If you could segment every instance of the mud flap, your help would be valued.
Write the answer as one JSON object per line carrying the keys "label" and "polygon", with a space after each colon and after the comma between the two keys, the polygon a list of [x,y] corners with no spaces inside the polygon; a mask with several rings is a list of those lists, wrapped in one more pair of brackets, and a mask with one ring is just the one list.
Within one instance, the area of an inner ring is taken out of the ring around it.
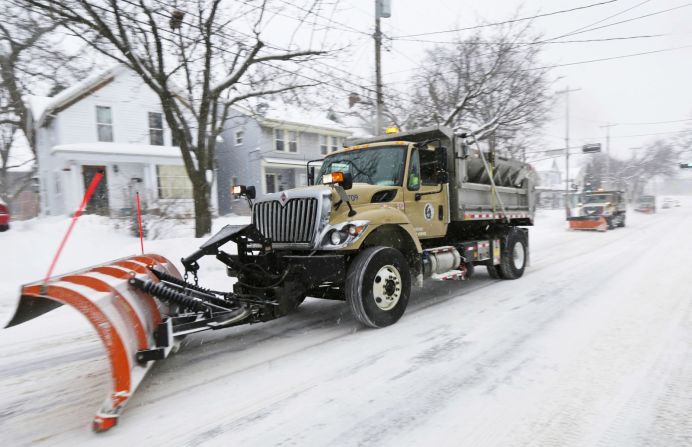
{"label": "mud flap", "polygon": [[[114,426],[125,405],[154,361],[142,361],[141,353],[156,350],[162,353],[158,358],[163,358],[170,352],[171,340],[170,320],[162,320],[162,304],[149,295],[131,287],[127,282],[132,276],[155,281],[159,281],[149,269],[156,268],[179,278],[180,274],[173,264],[162,256],[151,254],[125,258],[94,267],[22,286],[19,304],[14,315],[6,327],[11,327],[28,321],[65,304],[73,307],[87,318],[98,334],[106,350],[111,372],[111,389],[93,420],[93,430],[104,431]],[[167,334],[168,340],[162,341],[170,348],[161,350],[161,334]]]}

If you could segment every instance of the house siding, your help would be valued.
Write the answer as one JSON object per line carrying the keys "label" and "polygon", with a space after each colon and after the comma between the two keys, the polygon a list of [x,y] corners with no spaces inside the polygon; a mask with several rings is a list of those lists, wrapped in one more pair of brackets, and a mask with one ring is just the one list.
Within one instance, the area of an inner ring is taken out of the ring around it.
{"label": "house siding", "polygon": [[[157,95],[132,73],[126,72],[115,77],[113,81],[100,88],[90,95],[71,105],[59,113],[58,118],[60,122],[56,144],[66,144],[92,142],[98,141],[96,116],[96,106],[102,106],[111,107],[113,127],[113,141],[117,143],[149,144],[148,112],[162,112]],[[164,124],[164,144],[170,145],[171,141],[170,133]]]}
{"label": "house siding", "polygon": [[[316,129],[308,124],[302,125],[293,123],[267,122],[234,110],[225,125],[226,130],[222,134],[223,140],[217,148],[218,192],[219,213],[223,215],[230,213],[248,214],[249,210],[244,199],[234,199],[230,191],[232,178],[236,177],[239,185],[255,186],[258,199],[264,195],[265,187],[265,174],[277,174],[277,189],[281,190],[293,188],[300,185],[300,181],[305,178],[306,170],[299,166],[292,168],[265,165],[261,160],[268,158],[307,161],[323,158],[320,149],[319,135],[337,135],[344,139],[348,133],[338,129]],[[289,152],[287,140],[285,151],[275,151],[274,131],[275,127],[298,132],[298,141],[297,152]],[[242,145],[235,146],[235,132],[240,128],[244,129],[244,140]]]}

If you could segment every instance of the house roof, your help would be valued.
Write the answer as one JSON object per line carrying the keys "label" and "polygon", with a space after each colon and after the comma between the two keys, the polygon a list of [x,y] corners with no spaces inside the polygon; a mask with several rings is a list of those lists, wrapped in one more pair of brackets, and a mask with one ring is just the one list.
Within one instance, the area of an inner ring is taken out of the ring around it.
{"label": "house roof", "polygon": [[237,111],[245,115],[252,116],[261,124],[269,127],[290,126],[298,128],[320,130],[333,133],[344,136],[350,136],[352,132],[347,127],[332,120],[327,117],[327,111],[319,109],[307,109],[288,104],[278,101],[261,101],[267,104],[265,112],[261,113],[254,111],[250,108],[239,106],[233,106]]}
{"label": "house roof", "polygon": [[34,96],[30,96],[26,99],[31,110],[34,121],[39,128],[42,125],[47,115],[54,111],[71,103],[77,101],[90,92],[111,81],[113,78],[127,70],[126,66],[119,64],[115,64],[103,71],[95,73],[65,89],[53,97]]}

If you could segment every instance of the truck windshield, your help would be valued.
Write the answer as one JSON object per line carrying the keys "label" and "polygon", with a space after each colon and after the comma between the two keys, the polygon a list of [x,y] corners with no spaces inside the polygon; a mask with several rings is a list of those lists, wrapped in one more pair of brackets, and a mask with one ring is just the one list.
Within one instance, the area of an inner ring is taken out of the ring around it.
{"label": "truck windshield", "polygon": [[373,185],[400,186],[403,182],[406,146],[385,146],[374,148],[358,149],[328,156],[324,159],[315,183],[322,183],[322,176],[335,171],[350,172],[354,183],[365,183]]}
{"label": "truck windshield", "polygon": [[609,194],[598,194],[596,195],[585,195],[584,198],[584,203],[603,203],[612,201],[611,199],[611,195]]}

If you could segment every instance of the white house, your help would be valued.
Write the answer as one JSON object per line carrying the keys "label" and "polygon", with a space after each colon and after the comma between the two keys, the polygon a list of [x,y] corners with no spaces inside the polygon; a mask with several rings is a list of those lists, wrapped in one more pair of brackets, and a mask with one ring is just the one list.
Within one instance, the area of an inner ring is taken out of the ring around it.
{"label": "white house", "polygon": [[87,212],[116,216],[129,214],[135,205],[135,193],[139,192],[145,210],[170,210],[173,205],[177,213],[190,214],[192,210],[191,186],[185,171],[179,149],[171,140],[171,134],[165,122],[157,95],[133,73],[121,65],[117,65],[91,76],[52,97],[29,97],[37,138],[37,149],[42,208],[48,215],[69,214],[78,208],[87,186],[97,171],[103,171],[104,177],[87,207]]}

